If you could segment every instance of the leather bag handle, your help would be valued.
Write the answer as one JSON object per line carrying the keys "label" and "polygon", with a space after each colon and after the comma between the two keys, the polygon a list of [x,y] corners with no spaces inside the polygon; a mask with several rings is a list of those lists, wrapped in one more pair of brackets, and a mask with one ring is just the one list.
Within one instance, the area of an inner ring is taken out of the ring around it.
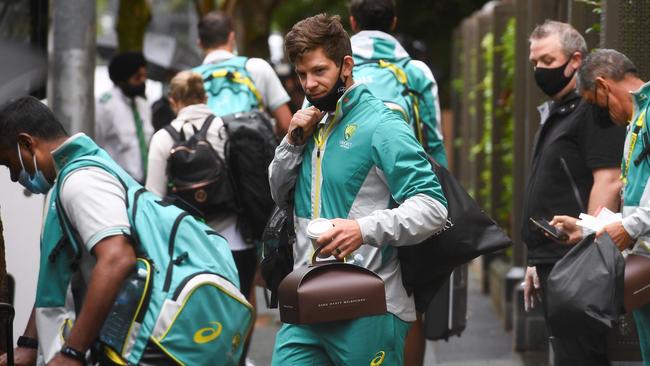
{"label": "leather bag handle", "polygon": [[333,263],[339,262],[341,263],[345,263],[345,259],[339,259],[329,260],[319,261],[317,260],[318,256],[322,250],[325,246],[326,245],[322,245],[317,248],[312,256],[312,258],[310,266],[314,266],[322,264]]}

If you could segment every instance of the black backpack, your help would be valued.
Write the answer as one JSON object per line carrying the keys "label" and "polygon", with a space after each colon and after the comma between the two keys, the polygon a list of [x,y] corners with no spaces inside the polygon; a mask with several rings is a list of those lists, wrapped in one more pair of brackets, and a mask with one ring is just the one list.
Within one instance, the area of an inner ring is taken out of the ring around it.
{"label": "black backpack", "polygon": [[278,141],[273,131],[269,116],[262,111],[254,110],[248,112],[236,113],[222,117],[228,136],[228,141],[226,147],[226,156],[234,182],[236,183],[237,199],[239,206],[239,214],[238,221],[244,238],[247,242],[260,241],[266,224],[275,206],[271,196],[269,184],[268,168],[274,156]]}
{"label": "black backpack", "polygon": [[267,305],[271,308],[277,308],[278,304],[277,293],[280,282],[290,273],[293,271],[294,262],[293,253],[293,247],[296,240],[293,219],[293,205],[289,205],[287,208],[281,208],[275,206],[263,232],[262,243],[262,256],[260,264],[260,272],[266,287],[271,293],[271,297]]}
{"label": "black backpack", "polygon": [[199,131],[194,127],[194,134],[187,140],[182,128],[177,132],[170,124],[164,127],[174,141],[167,163],[168,191],[167,200],[196,216],[207,218],[220,214],[237,211],[237,199],[231,175],[228,166],[206,139],[207,132],[215,116],[210,114]]}

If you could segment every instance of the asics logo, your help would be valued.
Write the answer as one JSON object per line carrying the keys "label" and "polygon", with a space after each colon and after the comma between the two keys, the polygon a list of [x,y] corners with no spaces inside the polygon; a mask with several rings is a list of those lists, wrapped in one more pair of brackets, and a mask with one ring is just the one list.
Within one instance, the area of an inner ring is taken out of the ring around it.
{"label": "asics logo", "polygon": [[386,353],[383,351],[379,351],[370,362],[370,366],[379,366],[383,364],[385,357]]}
{"label": "asics logo", "polygon": [[218,322],[210,322],[211,326],[205,327],[200,329],[195,333],[193,338],[194,342],[198,344],[202,344],[207,343],[214,340],[219,337],[222,331],[222,324]]}

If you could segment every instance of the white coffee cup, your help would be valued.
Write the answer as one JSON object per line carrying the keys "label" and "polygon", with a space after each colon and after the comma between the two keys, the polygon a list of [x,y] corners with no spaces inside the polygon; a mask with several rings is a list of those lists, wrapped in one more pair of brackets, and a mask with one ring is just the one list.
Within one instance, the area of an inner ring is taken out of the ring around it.
{"label": "white coffee cup", "polygon": [[307,237],[311,240],[313,248],[317,248],[319,246],[317,243],[318,238],[324,233],[333,228],[333,226],[330,220],[322,218],[319,218],[312,220],[308,223],[306,231]]}

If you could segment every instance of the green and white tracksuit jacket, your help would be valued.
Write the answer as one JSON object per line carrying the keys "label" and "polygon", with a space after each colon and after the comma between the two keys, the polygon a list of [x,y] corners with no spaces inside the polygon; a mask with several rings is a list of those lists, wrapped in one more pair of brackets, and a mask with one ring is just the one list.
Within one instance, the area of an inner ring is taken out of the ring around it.
{"label": "green and white tracksuit jacket", "polygon": [[632,93],[634,112],[628,131],[624,147],[623,161],[621,166],[624,184],[623,195],[623,225],[625,229],[637,241],[634,251],[643,254],[650,256],[650,183],[650,156],[644,157],[637,166],[635,161],[650,141],[650,135],[648,129],[648,109],[650,105],[650,83],[646,83],[636,92]]}
{"label": "green and white tracksuit jacket", "polygon": [[[420,114],[424,132],[423,140],[425,151],[440,164],[447,167],[447,159],[443,141],[438,91],[437,83],[429,67],[423,62],[416,60],[411,60],[403,67],[408,79],[408,86],[419,96]],[[388,34],[380,31],[362,31],[351,37],[353,56],[356,64],[382,60],[394,63],[400,63],[399,61],[409,57],[408,53],[395,38]],[[377,88],[382,88],[386,86],[373,84],[371,80],[356,80],[367,84],[372,92]]]}
{"label": "green and white tracksuit jacket", "polygon": [[356,264],[374,271],[385,281],[388,311],[405,321],[415,321],[414,298],[408,297],[403,286],[396,246],[417,244],[441,228],[447,219],[446,199],[424,151],[405,122],[391,111],[362,84],[355,84],[339,99],[335,114],[325,115],[314,134],[305,145],[297,146],[289,144],[285,138],[276,150],[275,157],[269,168],[271,192],[276,203],[282,207],[292,199],[288,196],[293,192],[296,243],[294,247],[294,267],[307,265],[314,249],[306,235],[307,224],[312,219],[321,217],[331,219],[338,218],[355,219],[360,226],[364,244],[348,258]]}
{"label": "green and white tracksuit jacket", "polygon": [[[650,147],[650,132],[648,128],[648,110],[650,106],[650,82],[645,84],[636,92],[632,93],[634,112],[625,142],[623,158],[621,169],[624,183],[623,196],[623,226],[630,236],[636,240],[633,250],[635,254],[650,256],[650,183],[650,157],[647,156],[635,163],[645,147]],[[645,365],[650,359],[650,305],[646,305],[633,311],[642,355]]]}

